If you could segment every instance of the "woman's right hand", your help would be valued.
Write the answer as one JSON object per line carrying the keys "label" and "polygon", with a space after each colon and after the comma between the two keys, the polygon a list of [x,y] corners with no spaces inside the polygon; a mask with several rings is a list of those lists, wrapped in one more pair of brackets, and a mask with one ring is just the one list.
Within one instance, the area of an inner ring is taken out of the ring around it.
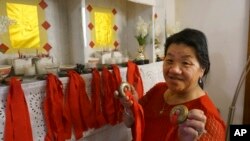
{"label": "woman's right hand", "polygon": [[[134,117],[133,113],[131,109],[132,104],[133,106],[133,101],[128,97],[130,96],[127,96],[123,97],[118,97],[121,104],[123,105],[124,109],[123,116],[123,120],[124,124],[128,127],[131,127],[133,125],[134,121]],[[130,91],[132,95],[135,100],[138,100],[138,96],[136,91],[132,85],[130,85]],[[115,91],[115,95],[118,95],[119,92],[117,91]],[[125,88],[124,89],[125,92],[129,89]]]}
{"label": "woman's right hand", "polygon": [[123,121],[125,125],[129,128],[132,127],[132,126],[134,122],[134,117],[133,113],[130,108],[124,108],[123,117]]}
{"label": "woman's right hand", "polygon": [[187,120],[183,123],[179,125],[178,132],[179,139],[182,141],[197,141],[202,135],[203,134],[207,132],[205,128],[207,118],[203,111],[199,109],[193,109],[189,111]]}
{"label": "woman's right hand", "polygon": [[[116,90],[114,93],[115,97],[116,95],[118,99],[119,98],[120,103],[122,104],[124,108],[128,108],[128,109],[132,106],[133,102],[129,97],[130,96],[125,95],[124,97],[120,96],[117,95],[121,95],[118,93],[120,92]],[[126,91],[130,90],[131,93],[133,97],[133,99],[138,100],[138,95],[135,89],[132,85],[130,85],[130,89],[129,89],[126,87],[124,87],[124,93],[126,93]]]}

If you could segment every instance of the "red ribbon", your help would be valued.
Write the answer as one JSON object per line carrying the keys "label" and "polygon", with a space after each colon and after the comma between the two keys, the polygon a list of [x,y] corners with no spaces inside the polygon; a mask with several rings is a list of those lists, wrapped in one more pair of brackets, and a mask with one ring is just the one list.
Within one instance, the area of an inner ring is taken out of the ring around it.
{"label": "red ribbon", "polygon": [[127,81],[128,83],[133,85],[138,94],[138,97],[141,98],[143,96],[144,92],[143,88],[143,84],[139,69],[137,65],[131,61],[128,61],[127,66]]}
{"label": "red ribbon", "polygon": [[44,107],[45,121],[47,128],[47,132],[45,137],[45,141],[65,141],[65,139],[70,139],[71,137],[71,125],[69,111],[68,112],[66,108],[64,108],[64,99],[62,90],[63,88],[61,81],[54,75],[52,74],[48,74],[47,78],[46,95],[44,101]]}
{"label": "red ribbon", "polygon": [[103,101],[102,105],[103,109],[103,113],[106,120],[109,124],[114,125],[117,123],[117,119],[116,119],[114,103],[115,98],[114,96],[115,86],[115,81],[113,77],[111,72],[105,67],[103,67],[102,70],[102,87]]}
{"label": "red ribbon", "polygon": [[[78,87],[79,89],[78,94],[79,92],[80,107],[82,119],[82,123],[84,126],[84,124],[89,128],[95,128],[96,124],[95,115],[94,108],[93,110],[92,104],[87,94],[86,89],[86,85],[84,80],[80,75],[76,75],[79,82],[79,87]],[[84,130],[86,129],[84,128],[83,128]]]}
{"label": "red ribbon", "polygon": [[[133,105],[132,103],[131,109],[133,113],[135,120],[135,121],[132,127],[132,131],[133,141],[142,141],[143,134],[144,130],[145,123],[144,122],[144,115],[143,110],[140,104],[135,100],[130,91],[126,91],[126,95],[128,96],[130,101],[132,101]],[[127,82],[132,85],[133,85],[138,95],[138,99],[142,97],[144,93],[143,88],[143,84],[139,70],[138,66],[134,63],[132,61],[128,61],[127,66]]]}
{"label": "red ribbon", "polygon": [[84,88],[82,83],[84,82],[82,78],[77,72],[73,71],[68,71],[69,81],[68,85],[68,89],[66,97],[66,101],[70,111],[71,118],[74,131],[75,135],[75,137],[77,140],[83,137],[83,131],[85,131],[88,129],[87,126],[84,121],[83,117],[81,113],[81,103],[79,102],[84,101],[79,99],[83,98],[79,95],[82,95],[82,89]]}
{"label": "red ribbon", "polygon": [[11,78],[10,83],[9,92],[7,97],[6,110],[5,130],[4,133],[4,141],[33,141],[32,132],[30,121],[29,113],[27,105],[25,98],[24,93],[21,86],[21,82],[19,81],[15,78]]}
{"label": "red ribbon", "polygon": [[136,101],[130,91],[127,91],[125,92],[131,102],[133,103],[131,107],[131,112],[132,110],[135,120],[134,118],[134,123],[132,127],[132,137],[133,137],[132,141],[142,141],[143,137],[144,129],[145,125],[144,120],[144,114],[142,106],[137,102],[137,99]]}
{"label": "red ribbon", "polygon": [[92,106],[94,110],[95,120],[96,118],[96,123],[95,128],[99,128],[103,126],[107,123],[102,112],[102,104],[101,106],[102,102],[101,87],[101,80],[100,75],[97,69],[95,67],[92,72],[91,90],[92,93],[91,98],[92,102]]}
{"label": "red ribbon", "polygon": [[[113,72],[112,72],[115,83],[114,84],[114,89],[117,90],[118,90],[120,85],[122,82],[122,80],[119,67],[117,65],[113,64],[112,66]],[[115,98],[114,101],[115,113],[117,121],[117,122],[121,123],[119,122],[122,122],[122,117],[123,107],[119,100],[120,99]]]}

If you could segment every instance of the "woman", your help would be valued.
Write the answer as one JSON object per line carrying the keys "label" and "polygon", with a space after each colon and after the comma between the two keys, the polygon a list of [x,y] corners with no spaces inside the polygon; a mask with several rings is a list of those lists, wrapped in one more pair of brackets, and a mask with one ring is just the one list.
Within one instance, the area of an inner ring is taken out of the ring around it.
{"label": "woman", "polygon": [[[208,74],[210,67],[210,63],[208,53],[206,37],[202,32],[194,29],[184,29],[184,30],[167,38],[165,46],[165,56],[163,66],[163,73],[165,81],[157,84],[146,93],[139,101],[139,102],[142,107],[144,112],[145,128],[144,127],[143,141],[172,141],[176,140],[187,141],[192,141],[196,140],[203,141],[225,141],[225,131],[226,129],[225,124],[221,118],[219,113],[216,107],[208,96],[207,92],[203,90],[203,79]],[[185,105],[189,111],[187,117],[184,121],[175,122],[178,118],[175,117],[175,113],[179,114],[177,109],[170,117],[170,113],[173,108],[179,105]],[[131,105],[127,100],[121,99],[121,101],[125,108],[124,121],[127,126],[131,127],[134,121],[134,117],[129,108]],[[134,90],[131,92],[135,94]]]}

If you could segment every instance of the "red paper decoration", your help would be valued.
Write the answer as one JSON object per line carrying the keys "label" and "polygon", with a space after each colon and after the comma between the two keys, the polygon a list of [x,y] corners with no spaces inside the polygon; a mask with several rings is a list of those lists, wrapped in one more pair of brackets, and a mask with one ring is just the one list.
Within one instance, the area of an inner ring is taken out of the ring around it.
{"label": "red paper decoration", "polygon": [[116,32],[118,29],[119,28],[115,25],[114,24],[113,28]]}
{"label": "red paper decoration", "polygon": [[156,12],[154,15],[155,20],[156,19],[157,19],[158,16]]}
{"label": "red paper decoration", "polygon": [[113,9],[112,11],[113,15],[116,15],[117,12],[116,9]]}
{"label": "red paper decoration", "polygon": [[88,11],[91,12],[93,8],[92,7],[91,5],[88,5],[87,8]]}
{"label": "red paper decoration", "polygon": [[92,49],[95,45],[95,44],[92,40],[89,44],[89,45]]}
{"label": "red paper decoration", "polygon": [[42,25],[44,29],[48,30],[46,29],[50,28],[51,25],[46,21],[42,24]]}
{"label": "red paper decoration", "polygon": [[48,6],[46,2],[44,0],[41,0],[40,4],[39,2],[39,6],[43,9],[44,9]]}
{"label": "red paper decoration", "polygon": [[9,49],[6,45],[2,43],[1,45],[0,43],[0,52],[4,53]]}
{"label": "red paper decoration", "polygon": [[94,27],[95,26],[91,23],[89,23],[88,26],[91,31]]}
{"label": "red paper decoration", "polygon": [[114,43],[115,48],[116,48],[120,45],[119,44],[116,40]]}
{"label": "red paper decoration", "polygon": [[48,30],[50,28],[50,24],[46,21],[45,22],[44,21],[42,25],[44,29]]}
{"label": "red paper decoration", "polygon": [[47,43],[46,43],[43,48],[48,52],[50,51],[52,47]]}

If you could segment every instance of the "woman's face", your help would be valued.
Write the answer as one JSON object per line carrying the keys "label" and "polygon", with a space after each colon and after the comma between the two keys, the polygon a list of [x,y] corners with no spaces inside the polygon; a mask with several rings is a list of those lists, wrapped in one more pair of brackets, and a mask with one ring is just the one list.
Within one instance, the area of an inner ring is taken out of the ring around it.
{"label": "woman's face", "polygon": [[184,44],[171,44],[168,49],[166,55],[164,59],[163,68],[163,73],[164,77],[169,89],[173,92],[178,93],[183,93],[191,91],[196,87],[199,87],[198,83],[198,79],[202,77],[204,71],[201,67],[196,57],[194,49]]}

